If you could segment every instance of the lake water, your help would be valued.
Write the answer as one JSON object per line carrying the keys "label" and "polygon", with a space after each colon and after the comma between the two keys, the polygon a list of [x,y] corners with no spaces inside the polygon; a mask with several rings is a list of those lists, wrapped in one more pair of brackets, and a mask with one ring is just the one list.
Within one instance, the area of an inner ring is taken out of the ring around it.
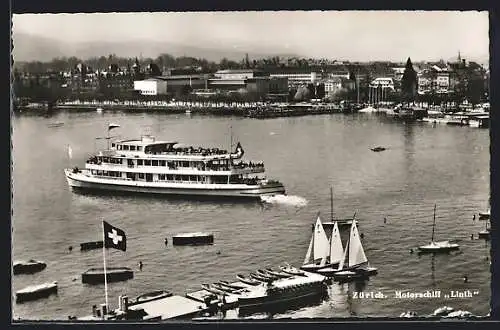
{"label": "lake water", "polygon": [[[109,284],[110,303],[116,308],[119,294],[134,297],[153,290],[166,289],[181,295],[200,288],[200,284],[223,280],[235,280],[236,273],[245,273],[288,262],[299,267],[304,258],[317,212],[327,221],[330,216],[330,187],[333,187],[334,216],[349,217],[356,212],[366,254],[372,266],[379,268],[379,274],[364,284],[330,285],[328,299],[268,314],[257,314],[249,317],[309,317],[398,316],[409,309],[423,315],[445,305],[483,315],[488,314],[490,293],[489,244],[477,238],[477,233],[484,228],[484,221],[473,221],[473,214],[488,208],[489,184],[489,131],[465,127],[434,126],[425,123],[407,124],[370,114],[348,115],[341,114],[262,120],[243,118],[132,113],[118,112],[104,114],[64,112],[50,118],[23,116],[13,117],[13,259],[37,259],[47,262],[46,270],[33,275],[13,276],[13,291],[28,285],[56,280],[59,284],[59,293],[48,298],[23,304],[13,303],[13,317],[25,319],[67,319],[68,315],[90,315],[92,305],[104,303],[104,287],[81,284],[81,273],[89,268],[102,266],[102,250],[79,252],[79,243],[100,239],[102,219],[126,231],[128,243],[127,251],[107,250],[107,266],[127,266],[136,270],[134,280]],[[240,141],[245,151],[244,159],[265,162],[268,178],[278,179],[285,184],[288,196],[275,199],[272,203],[220,201],[194,201],[145,196],[106,196],[78,194],[69,190],[62,170],[69,166],[83,166],[88,156],[104,145],[94,137],[104,136],[109,121],[122,125],[112,133],[134,138],[144,133],[151,133],[161,140],[174,140],[188,144],[229,148],[231,130],[234,142]],[[436,240],[455,239],[460,243],[460,252],[432,257],[411,254],[409,249],[430,242],[434,204],[437,204]],[[215,245],[200,247],[174,247],[163,243],[175,233],[191,231],[212,231],[215,236]],[[393,291],[462,290],[478,291],[472,298],[454,299],[395,299]],[[382,292],[389,296],[384,299],[355,299],[353,292]],[[385,152],[374,153],[369,148],[378,145],[389,147]],[[53,128],[47,126],[54,122],[64,122],[64,126]],[[73,149],[73,159],[68,158],[67,145]],[[237,317],[238,313],[228,312],[226,318]],[[137,267],[140,260],[145,265],[141,272]],[[463,275],[468,275],[469,281],[464,284]]]}

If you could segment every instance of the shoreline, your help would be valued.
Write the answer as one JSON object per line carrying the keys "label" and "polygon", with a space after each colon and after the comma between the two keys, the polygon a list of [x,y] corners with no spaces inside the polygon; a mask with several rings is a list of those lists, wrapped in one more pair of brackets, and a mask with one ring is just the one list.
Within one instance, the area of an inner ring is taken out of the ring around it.
{"label": "shoreline", "polygon": [[309,103],[305,104],[281,104],[277,105],[273,104],[253,103],[240,104],[228,103],[215,103],[202,104],[199,102],[165,102],[158,101],[140,102],[122,102],[119,103],[115,102],[81,102],[61,103],[56,105],[51,108],[44,104],[33,104],[29,106],[19,106],[15,112],[20,113],[28,113],[51,114],[60,111],[96,112],[113,111],[148,112],[162,112],[168,114],[177,114],[181,113],[192,114],[233,115],[242,117],[257,118],[271,118],[312,115],[316,115],[338,113],[351,113],[356,111],[347,110],[331,105],[318,105]]}

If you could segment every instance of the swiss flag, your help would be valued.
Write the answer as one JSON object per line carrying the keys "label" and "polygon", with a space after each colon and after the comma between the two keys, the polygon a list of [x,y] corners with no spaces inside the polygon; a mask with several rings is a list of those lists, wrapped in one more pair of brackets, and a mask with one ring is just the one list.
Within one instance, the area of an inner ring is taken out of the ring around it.
{"label": "swiss flag", "polygon": [[126,251],[126,236],[124,231],[118,228],[113,226],[105,221],[103,221],[103,225],[105,244],[106,247],[114,248],[119,250]]}

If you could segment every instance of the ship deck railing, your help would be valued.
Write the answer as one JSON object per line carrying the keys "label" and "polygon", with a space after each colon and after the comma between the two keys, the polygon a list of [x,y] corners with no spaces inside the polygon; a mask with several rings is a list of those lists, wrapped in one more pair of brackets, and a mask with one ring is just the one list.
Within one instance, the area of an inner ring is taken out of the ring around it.
{"label": "ship deck railing", "polygon": [[[242,170],[250,171],[248,173],[256,173],[261,172],[265,169],[264,165],[251,165],[245,164],[244,166],[234,165],[229,167],[227,166],[222,166],[222,165],[218,167],[214,166],[206,166],[205,169],[200,168],[196,167],[183,167],[163,166],[141,165],[120,164],[112,163],[94,162],[88,161],[85,163],[89,165],[106,166],[111,171],[116,169],[120,169],[135,168],[143,170],[161,168],[166,168],[169,170],[194,170],[202,172],[211,171],[221,172],[228,171],[236,171],[231,174],[235,174]],[[103,168],[99,168],[99,170],[107,170]]]}

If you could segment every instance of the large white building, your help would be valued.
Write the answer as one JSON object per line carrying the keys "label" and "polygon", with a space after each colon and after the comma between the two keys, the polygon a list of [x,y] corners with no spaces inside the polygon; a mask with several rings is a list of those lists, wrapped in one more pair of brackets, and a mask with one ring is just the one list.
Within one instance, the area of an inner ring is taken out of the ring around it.
{"label": "large white building", "polygon": [[281,72],[271,73],[269,77],[276,78],[287,78],[289,88],[304,85],[311,84],[315,84],[322,76],[316,72],[308,72]]}
{"label": "large white building", "polygon": [[159,79],[152,78],[138,81],[134,81],[134,90],[138,91],[140,94],[145,95],[163,95],[167,94],[167,83],[166,81]]}
{"label": "large white building", "polygon": [[270,75],[258,70],[248,69],[232,70],[234,69],[228,69],[226,70],[221,70],[217,71],[214,75],[215,78],[225,80],[239,80],[250,79],[260,77],[265,77]]}
{"label": "large white building", "polygon": [[443,94],[447,93],[451,90],[450,73],[447,69],[439,67],[435,65],[431,67],[423,70],[418,73],[418,93],[421,94],[433,93]]}

